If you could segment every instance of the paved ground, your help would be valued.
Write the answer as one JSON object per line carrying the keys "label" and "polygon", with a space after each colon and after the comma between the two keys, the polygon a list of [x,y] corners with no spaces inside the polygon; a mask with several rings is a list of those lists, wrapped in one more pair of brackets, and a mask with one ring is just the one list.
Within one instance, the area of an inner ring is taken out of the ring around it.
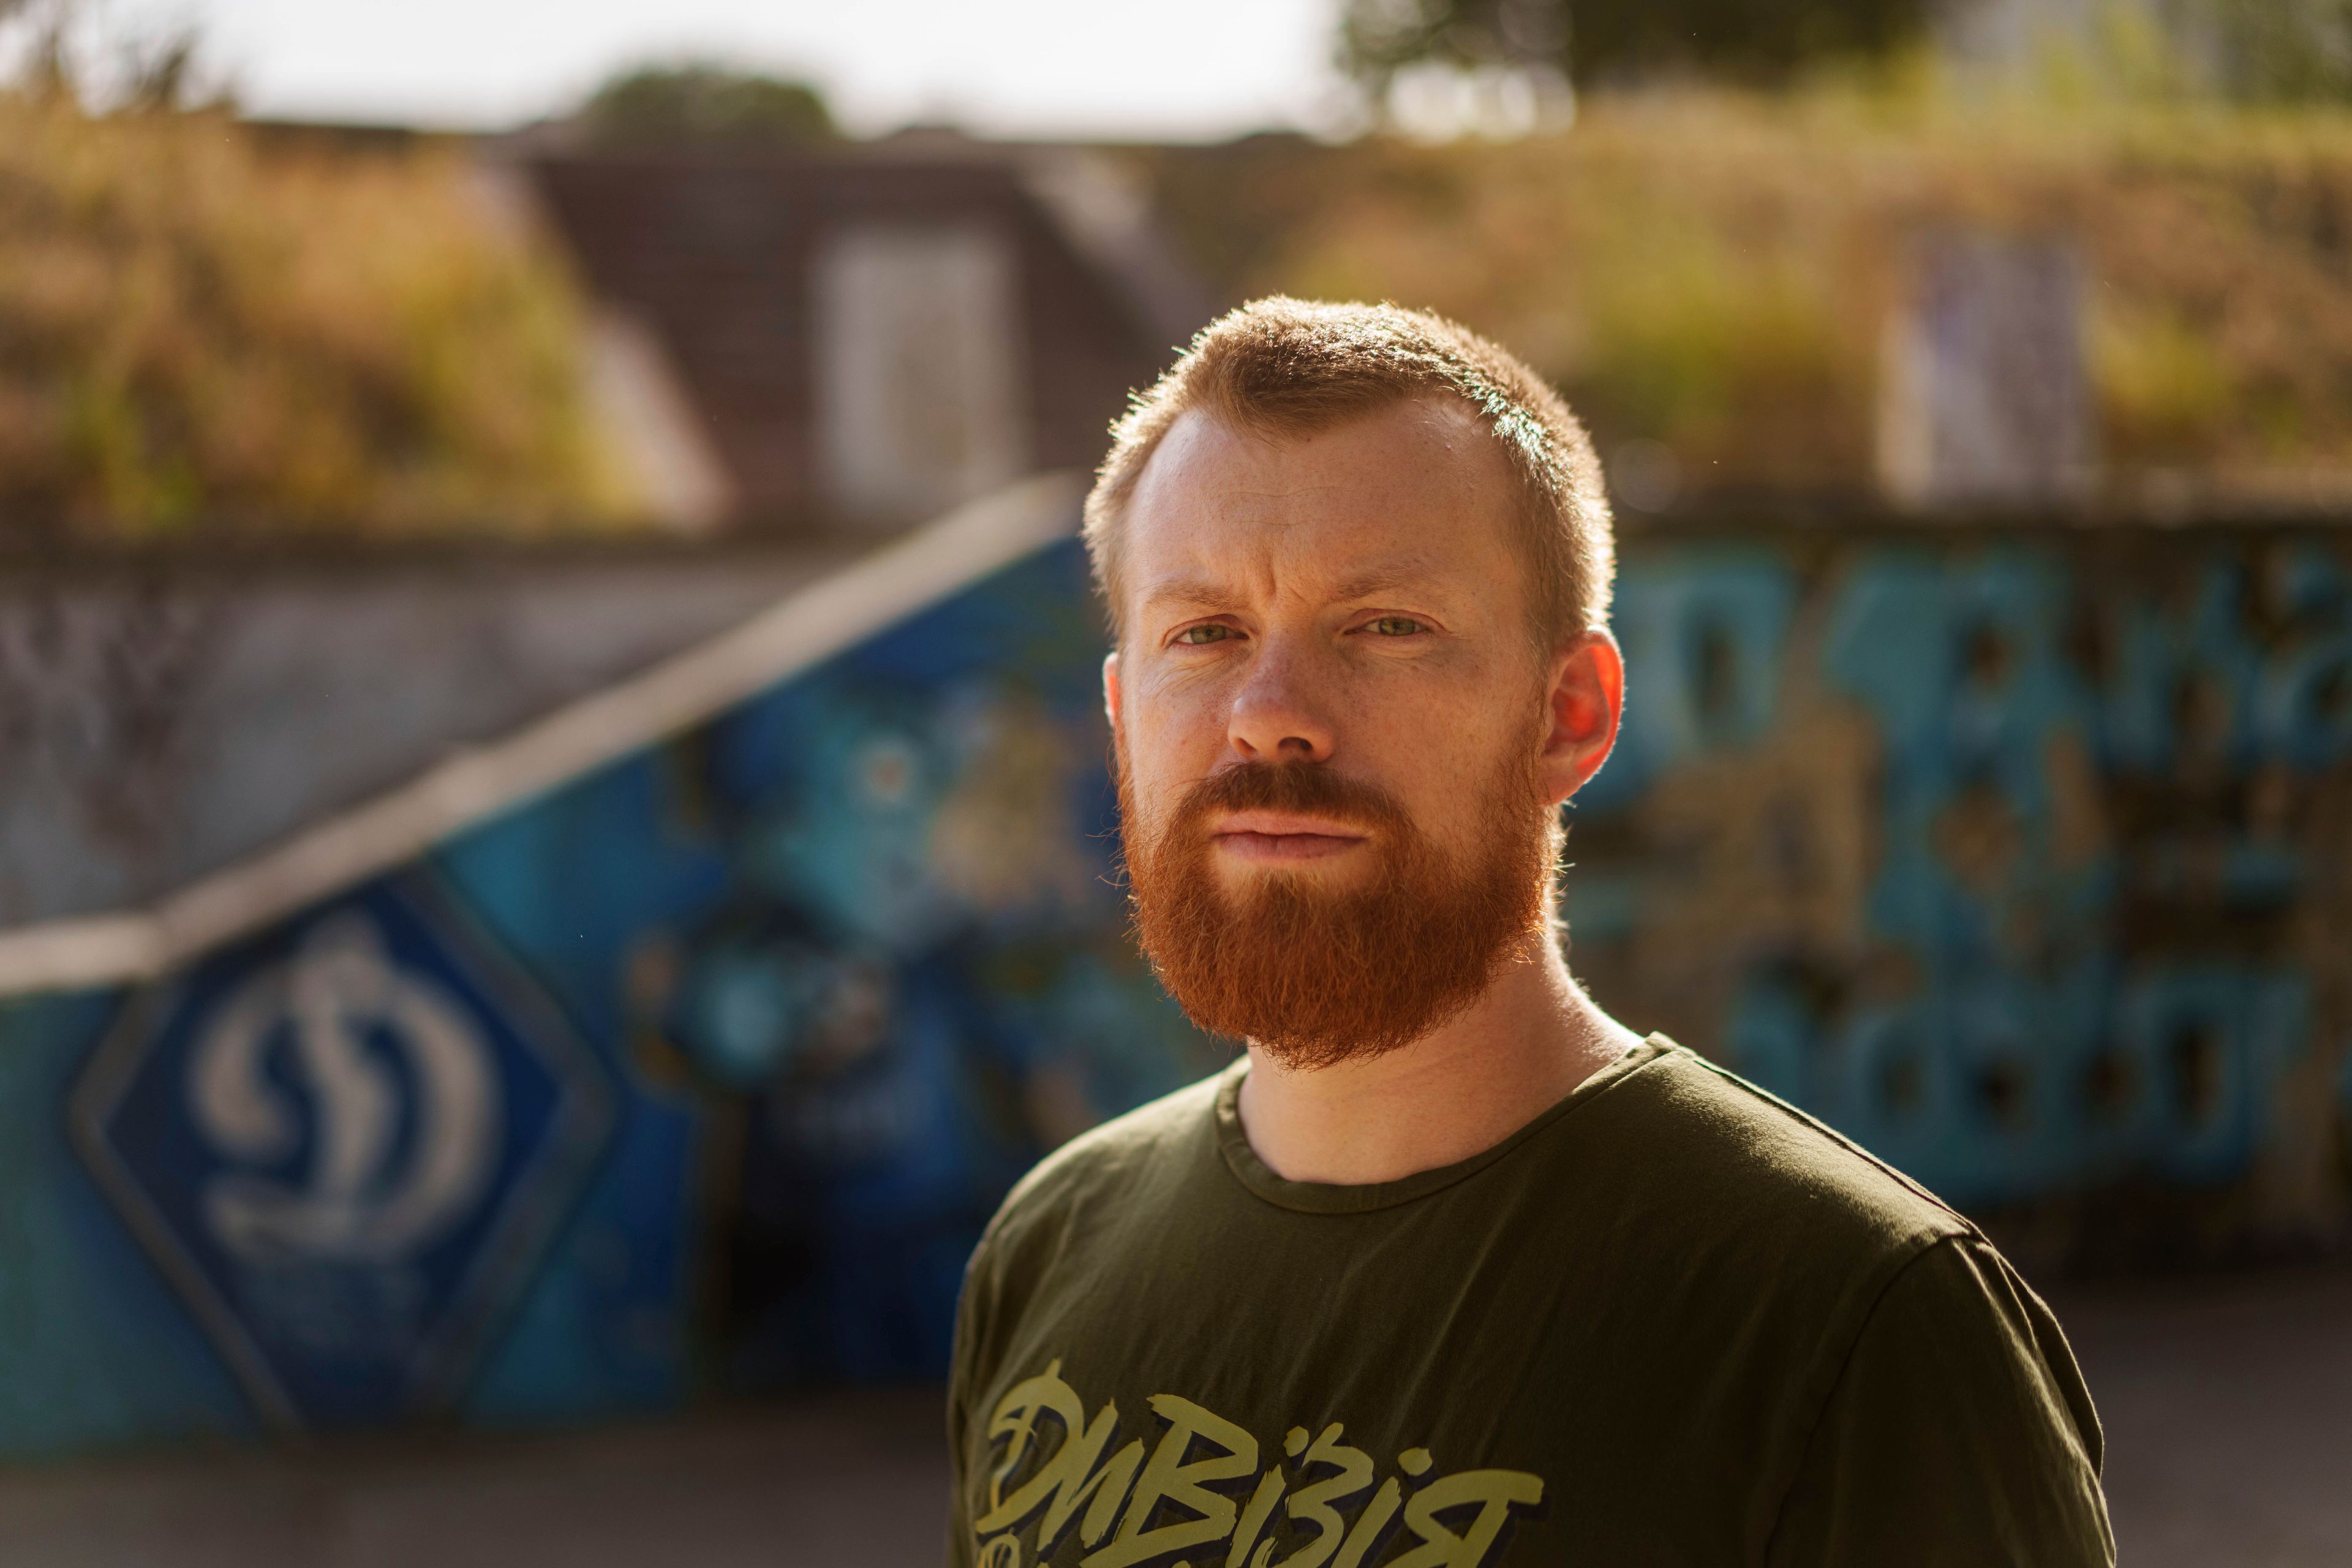
{"label": "paved ground", "polygon": [[810,1402],[781,1409],[536,1437],[346,1444],[303,1455],[246,1453],[29,1469],[0,1478],[0,1563],[8,1568],[893,1568],[940,1563],[944,1535],[944,1451],[937,1393],[923,1389]]}
{"label": "paved ground", "polygon": [[[940,1562],[943,1458],[935,1394],[907,1390],[551,1436],[345,1443],[302,1454],[247,1452],[47,1467],[0,1474],[0,1563],[11,1568],[896,1568]],[[2131,1568],[2300,1568],[2352,1563],[2352,1270],[2066,1292],[2057,1302],[2101,1405],[2111,1440],[2107,1482],[2124,1563]]]}
{"label": "paved ground", "polygon": [[2122,1563],[2131,1568],[2340,1568],[2352,1563],[2352,1272],[2333,1271],[2066,1293],[2053,1301],[2083,1364],[2109,1436],[2106,1484]]}

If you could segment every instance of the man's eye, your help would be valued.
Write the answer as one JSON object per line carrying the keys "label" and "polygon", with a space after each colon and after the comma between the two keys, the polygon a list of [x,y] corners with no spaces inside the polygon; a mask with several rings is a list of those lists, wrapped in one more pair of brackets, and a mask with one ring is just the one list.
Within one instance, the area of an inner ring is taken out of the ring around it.
{"label": "man's eye", "polygon": [[1198,625],[1187,627],[1178,634],[1175,640],[1180,643],[1197,646],[1225,640],[1232,635],[1232,627],[1212,623]]}
{"label": "man's eye", "polygon": [[1369,628],[1378,635],[1385,637],[1402,637],[1415,635],[1427,629],[1423,623],[1410,617],[1397,616],[1382,616],[1369,624]]}

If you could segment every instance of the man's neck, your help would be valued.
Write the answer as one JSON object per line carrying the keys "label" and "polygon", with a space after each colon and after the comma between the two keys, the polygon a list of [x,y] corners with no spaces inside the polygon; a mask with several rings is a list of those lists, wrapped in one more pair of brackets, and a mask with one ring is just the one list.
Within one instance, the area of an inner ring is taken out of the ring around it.
{"label": "man's neck", "polygon": [[1542,938],[1521,961],[1507,967],[1473,1006],[1414,1044],[1373,1058],[1306,1071],[1285,1068],[1254,1044],[1239,1104],[1243,1126],[1254,1152],[1278,1175],[1289,1180],[1341,1184],[1372,1184],[1457,1163],[1501,1142],[1640,1040],[1604,1013],[1576,985],[1554,943]]}

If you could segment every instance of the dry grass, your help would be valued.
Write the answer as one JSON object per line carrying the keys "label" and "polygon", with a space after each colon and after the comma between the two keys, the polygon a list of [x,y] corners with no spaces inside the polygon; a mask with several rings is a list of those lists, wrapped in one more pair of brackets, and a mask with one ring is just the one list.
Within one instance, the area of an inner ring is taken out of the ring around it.
{"label": "dry grass", "polygon": [[583,392],[578,308],[559,267],[495,225],[458,153],[273,153],[224,114],[83,114],[63,99],[0,94],[0,527],[145,537],[208,527],[324,529],[395,533],[455,530],[509,531],[611,524],[626,514],[619,482],[599,464]]}
{"label": "dry grass", "polygon": [[2115,499],[2194,480],[2210,500],[2340,499],[2352,479],[2352,114],[2253,114],[2210,105],[1969,105],[1930,94],[1821,90],[1776,100],[1700,94],[1597,100],[1570,132],[1503,144],[1369,142],[1336,148],[1271,139],[1142,159],[1181,247],[1230,298],[1271,291],[1398,300],[1449,312],[1521,349],[1570,394],[1610,444],[1640,436],[1667,442],[1696,489],[1857,490],[1868,486],[1880,333],[1903,288],[1907,237],[1943,225],[2074,237],[2091,279],[2086,342]]}

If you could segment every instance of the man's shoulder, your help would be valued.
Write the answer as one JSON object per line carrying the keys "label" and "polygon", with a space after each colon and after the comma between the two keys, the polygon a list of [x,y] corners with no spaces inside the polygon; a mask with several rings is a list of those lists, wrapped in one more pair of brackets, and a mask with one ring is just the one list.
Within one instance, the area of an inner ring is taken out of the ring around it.
{"label": "man's shoulder", "polygon": [[1748,1240],[1759,1248],[1822,1264],[1841,1263],[1886,1276],[1939,1241],[1979,1235],[1973,1225],[1927,1188],[1808,1113],[1692,1051],[1675,1046],[1662,1051],[1625,1082],[1617,1124],[1629,1147],[1646,1148],[1644,1201],[1681,1228]]}
{"label": "man's shoulder", "polygon": [[1066,1226],[1090,1211],[1129,1208],[1139,1192],[1160,1185],[1200,1153],[1204,1140],[1213,1140],[1216,1098],[1225,1075],[1221,1071],[1096,1126],[1047,1154],[1013,1187],[989,1227],[985,1244],[1003,1245],[1045,1227]]}

